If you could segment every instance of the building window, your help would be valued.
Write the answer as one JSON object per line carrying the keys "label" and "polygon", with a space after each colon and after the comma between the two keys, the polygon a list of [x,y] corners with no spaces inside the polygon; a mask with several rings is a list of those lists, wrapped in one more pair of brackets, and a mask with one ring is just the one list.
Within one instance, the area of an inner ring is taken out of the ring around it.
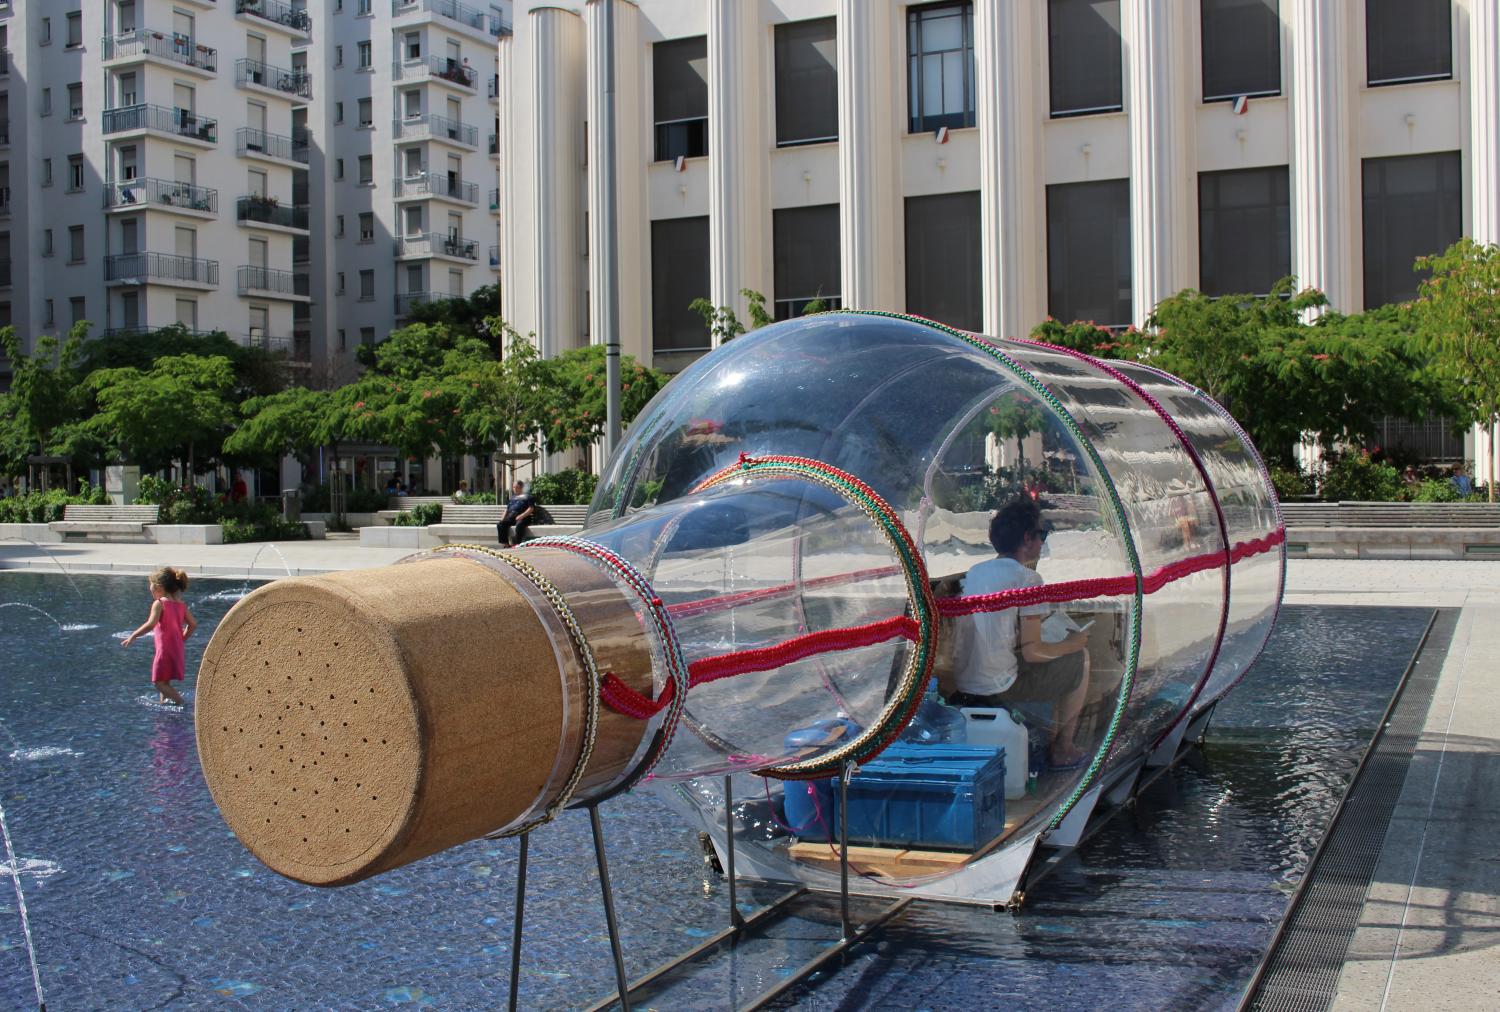
{"label": "building window", "polygon": [[335,124],[341,124],[344,120],[344,110],[342,101],[336,101],[334,105],[334,120]]}
{"label": "building window", "polygon": [[66,28],[67,32],[66,45],[69,49],[82,46],[82,11],[74,11],[66,14]]}
{"label": "building window", "polygon": [[50,228],[45,228],[42,233],[41,255],[44,257],[50,257],[54,255],[54,243],[53,230]]}
{"label": "building window", "polygon": [[41,166],[41,186],[51,186],[53,183],[53,171],[52,158],[48,157],[42,159]]}
{"label": "building window", "polygon": [[359,297],[360,301],[373,301],[375,292],[374,269],[366,269],[359,272],[360,286],[360,292]]}
{"label": "building window", "polygon": [[367,41],[362,41],[357,44],[358,63],[358,69],[365,70],[372,68],[372,57],[371,44]]}
{"label": "building window", "polygon": [[82,263],[85,259],[85,228],[81,225],[69,226],[69,263]]}
{"label": "building window", "polygon": [[1129,179],[1047,186],[1048,314],[1061,321],[1089,320],[1103,326],[1124,326],[1132,323],[1131,243]]}
{"label": "building window", "polygon": [[375,327],[362,327],[360,330],[360,343],[367,347],[372,347],[375,343]]}
{"label": "building window", "polygon": [[1291,273],[1289,178],[1287,166],[1205,173],[1199,175],[1199,211],[1200,289],[1209,296],[1232,294],[1268,294],[1275,283]]}
{"label": "building window", "polygon": [[1203,101],[1227,100],[1242,96],[1275,95],[1281,92],[1280,40],[1281,26],[1277,0],[1201,0]]}
{"label": "building window", "polygon": [[344,295],[346,288],[346,273],[342,271],[336,273],[335,295]]}
{"label": "building window", "polygon": [[359,0],[357,14],[362,15],[369,15],[372,11],[372,0]]}
{"label": "building window", "polygon": [[1055,117],[1117,111],[1123,108],[1123,87],[1120,24],[1120,0],[1048,0],[1051,114]]}
{"label": "building window", "polygon": [[43,87],[41,91],[40,102],[40,116],[50,116],[52,112],[52,100],[50,87]]}
{"label": "building window", "polygon": [[70,326],[75,326],[82,322],[86,319],[86,301],[85,297],[71,297],[69,300],[70,316]]}
{"label": "building window", "polygon": [[51,44],[52,39],[51,22],[51,18],[45,16],[41,18],[39,34],[39,45],[45,46]]}
{"label": "building window", "polygon": [[980,195],[979,191],[906,198],[905,204],[906,292],[907,312],[969,331],[982,330],[982,298],[980,220]]}
{"label": "building window", "polygon": [[69,114],[69,119],[74,120],[82,118],[84,112],[83,103],[82,87],[81,83],[71,83],[67,87]]}
{"label": "building window", "polygon": [[707,117],[708,94],[706,36],[654,44],[653,50],[653,87],[656,161],[669,161],[679,157],[702,157],[708,154]]}
{"label": "building window", "polygon": [[778,24],[775,29],[775,75],[777,144],[783,146],[831,141],[838,138],[838,98],[836,36],[836,23],[834,18]]}
{"label": "building window", "polygon": [[703,318],[688,307],[692,300],[709,295],[709,218],[704,216],[656,220],[651,223],[652,261],[652,319],[653,349],[657,352],[699,351],[710,347],[711,339]]}
{"label": "building window", "polygon": [[343,328],[337,328],[337,334],[338,350],[342,352],[347,350],[346,330]]}
{"label": "building window", "polygon": [[335,220],[335,238],[342,238],[345,234],[345,216],[342,214],[337,214]]}
{"label": "building window", "polygon": [[1452,0],[1366,0],[1367,81],[1371,86],[1434,79],[1446,79],[1452,77]]}
{"label": "building window", "polygon": [[70,192],[83,191],[85,178],[84,171],[84,161],[82,153],[69,156],[69,175],[68,188]]}
{"label": "building window", "polygon": [[342,180],[345,176],[344,159],[340,157],[335,159],[335,168],[334,175],[336,180]]}
{"label": "building window", "polygon": [[45,299],[44,314],[44,327],[50,328],[55,327],[55,304],[52,298]]}
{"label": "building window", "polygon": [[342,67],[344,59],[343,48],[343,44],[337,44],[334,48],[334,68]]}
{"label": "building window", "polygon": [[371,242],[374,238],[374,216],[373,212],[363,212],[359,214],[359,242]]}
{"label": "building window", "polygon": [[972,127],[976,124],[974,87],[973,6],[971,2],[935,4],[907,10],[909,132],[933,132],[945,126],[951,129]]}
{"label": "building window", "polygon": [[840,309],[841,273],[839,238],[839,204],[773,210],[773,273],[775,319],[783,320],[802,315],[811,302],[820,301],[825,309]]}
{"label": "building window", "polygon": [[1414,299],[1422,276],[1413,270],[1416,257],[1440,253],[1460,238],[1462,231],[1462,188],[1460,155],[1457,151],[1363,160],[1363,204],[1364,303],[1367,308]]}
{"label": "building window", "polygon": [[358,160],[359,178],[359,183],[363,185],[373,184],[373,159],[371,155],[361,155]]}
{"label": "building window", "polygon": [[359,98],[358,103],[359,126],[367,128],[373,126],[373,114],[372,99],[368,98]]}
{"label": "building window", "polygon": [[421,60],[422,48],[421,36],[419,32],[407,32],[404,38],[405,54],[406,60],[411,61]]}

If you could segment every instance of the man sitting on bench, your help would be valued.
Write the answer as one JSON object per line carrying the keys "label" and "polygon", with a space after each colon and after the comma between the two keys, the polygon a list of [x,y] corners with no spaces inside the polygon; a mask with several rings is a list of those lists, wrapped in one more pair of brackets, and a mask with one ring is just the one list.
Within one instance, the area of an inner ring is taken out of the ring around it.
{"label": "man sitting on bench", "polygon": [[536,507],[536,498],[526,492],[524,483],[518,480],[513,483],[512,497],[508,502],[505,514],[497,525],[498,540],[502,546],[518,544],[526,538],[529,532],[530,521],[534,515]]}

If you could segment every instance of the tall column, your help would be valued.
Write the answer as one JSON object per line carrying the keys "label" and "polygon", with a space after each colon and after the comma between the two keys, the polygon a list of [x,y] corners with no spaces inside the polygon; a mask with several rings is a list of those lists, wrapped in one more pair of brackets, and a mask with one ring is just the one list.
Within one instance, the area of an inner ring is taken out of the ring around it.
{"label": "tall column", "polygon": [[541,353],[548,358],[580,343],[583,329],[584,263],[581,237],[584,188],[582,138],[585,109],[583,86],[585,78],[583,25],[577,14],[550,6],[531,11],[532,152],[535,201],[531,246],[535,261],[534,293],[536,330]]}
{"label": "tall column", "polygon": [[763,27],[756,16],[760,5],[737,0],[708,0],[708,144],[709,166],[710,301],[716,306],[731,306],[740,322],[748,324],[748,303],[739,293],[746,288],[770,295],[764,239],[770,228],[769,198],[766,186],[768,167],[764,134],[764,103],[768,90],[763,85],[760,41]]}
{"label": "tall column", "polygon": [[1044,198],[1038,164],[1042,148],[1031,68],[1035,65],[1033,5],[997,0],[977,0],[974,11],[976,117],[980,140],[981,242],[984,332],[1001,337],[1024,337],[1045,313],[1045,259],[1037,252],[1045,248],[1042,229]]}
{"label": "tall column", "polygon": [[[1500,131],[1496,128],[1500,120],[1500,0],[1470,0],[1468,77],[1470,92],[1470,192],[1472,204],[1472,237],[1479,243],[1500,243]],[[1496,479],[1496,451],[1500,436],[1500,426],[1493,422],[1475,426],[1475,479],[1492,482]]]}
{"label": "tall column", "polygon": [[514,66],[514,36],[505,36],[500,39],[498,47],[497,80],[498,111],[497,138],[499,149],[500,272],[500,316],[514,327],[519,325],[516,269],[516,234],[518,206],[515,183],[519,174],[514,163],[518,149],[513,134],[514,126],[513,117],[515,91],[512,81]]}
{"label": "tall column", "polygon": [[894,127],[894,85],[904,75],[892,72],[892,26],[895,16],[892,5],[861,0],[837,0],[837,25],[841,294],[845,308],[904,310],[904,284],[898,273],[901,241],[898,150]]}
{"label": "tall column", "polygon": [[1186,26],[1180,14],[1150,0],[1123,0],[1122,31],[1125,53],[1130,147],[1133,315],[1136,323],[1142,323],[1158,302],[1196,280],[1192,254],[1196,249],[1194,172],[1190,159],[1191,97],[1196,92],[1184,86],[1184,70],[1189,64],[1185,46]]}
{"label": "tall column", "polygon": [[1362,309],[1357,232],[1355,129],[1351,95],[1349,32],[1353,29],[1346,4],[1324,0],[1291,0],[1289,6],[1291,45],[1290,95],[1292,134],[1290,174],[1292,214],[1292,267],[1301,286],[1321,289],[1335,308],[1348,313]]}

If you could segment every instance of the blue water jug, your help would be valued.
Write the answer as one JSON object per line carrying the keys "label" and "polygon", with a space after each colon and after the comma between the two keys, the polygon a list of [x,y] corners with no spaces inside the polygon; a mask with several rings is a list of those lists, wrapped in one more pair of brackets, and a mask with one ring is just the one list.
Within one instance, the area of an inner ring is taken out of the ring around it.
{"label": "blue water jug", "polygon": [[926,694],[912,720],[901,736],[903,742],[918,744],[963,744],[967,741],[966,721],[962,713],[956,708],[947,706],[940,697],[936,678],[932,678],[929,682]]}

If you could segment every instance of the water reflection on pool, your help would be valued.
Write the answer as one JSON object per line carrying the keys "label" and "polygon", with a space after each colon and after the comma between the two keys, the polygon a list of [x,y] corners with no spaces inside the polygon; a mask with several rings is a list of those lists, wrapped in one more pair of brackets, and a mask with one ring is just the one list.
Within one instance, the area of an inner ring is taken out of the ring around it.
{"label": "water reflection on pool", "polygon": [[[479,841],[347,889],[319,890],[290,883],[264,870],[228,832],[211,804],[198,769],[190,715],[145,706],[151,644],[121,650],[116,634],[139,625],[149,604],[143,577],[76,577],[81,599],[61,576],[2,573],[0,602],[30,603],[58,621],[22,608],[0,609],[0,651],[8,662],[0,698],[0,795],[19,854],[45,990],[54,1008],[326,1007],[493,1007],[506,997],[516,842]],[[1232,1007],[1261,953],[1430,615],[1426,610],[1288,608],[1265,657],[1215,715],[1203,761],[1180,767],[1032,893],[1022,916],[929,905],[914,909],[861,949],[847,968],[794,998],[797,1007],[972,1008],[994,1006]],[[639,972],[698,942],[724,921],[722,884],[702,863],[697,839],[654,797],[637,793],[603,810],[629,968]],[[522,1004],[534,1008],[579,1005],[612,989],[613,981],[586,817],[571,812],[533,839]],[[838,927],[833,906],[780,926],[777,940],[672,992],[672,1006],[716,1007],[786,975]],[[0,890],[0,1010],[33,1003],[29,968],[9,881]],[[193,672],[210,630],[240,595],[240,583],[195,582],[188,599],[203,629],[187,646]]]}

